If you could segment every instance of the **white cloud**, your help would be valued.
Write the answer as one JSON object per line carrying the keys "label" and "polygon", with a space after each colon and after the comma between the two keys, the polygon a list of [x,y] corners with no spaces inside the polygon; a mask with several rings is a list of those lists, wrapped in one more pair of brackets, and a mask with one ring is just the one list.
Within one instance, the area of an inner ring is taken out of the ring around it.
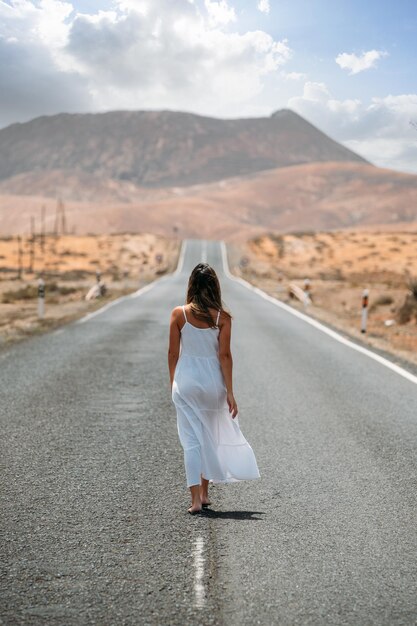
{"label": "white cloud", "polygon": [[[69,0],[9,0],[8,4],[0,0],[0,126],[41,115],[67,111],[90,111],[120,109],[173,109],[228,117],[259,116],[288,105],[334,138],[345,143],[377,164],[417,171],[417,134],[409,122],[417,119],[417,94],[388,95],[365,103],[354,97],[338,100],[325,83],[308,81],[302,72],[285,71],[292,52],[287,40],[277,41],[264,30],[240,31],[232,0],[174,0],[112,0],[111,9],[80,14]],[[338,58],[345,69],[355,73],[376,62],[375,52],[381,57],[386,53],[371,51],[353,60]],[[299,88],[299,81],[304,81],[302,95],[292,96]]]}
{"label": "white cloud", "polygon": [[[48,102],[43,114],[65,110],[90,110],[167,108],[234,117],[259,107],[260,103],[255,101],[264,90],[270,77],[290,59],[292,53],[287,40],[278,41],[262,30],[241,32],[233,26],[237,18],[231,2],[207,0],[199,3],[187,0],[113,0],[112,10],[89,13],[78,13],[68,0],[11,0],[10,6],[0,1],[0,38],[3,72],[0,68],[0,90],[7,95],[7,109],[0,106],[0,125],[38,115],[42,103]],[[9,71],[14,62],[17,71]],[[39,106],[30,106],[38,100]],[[12,103],[19,102],[16,109]]]}
{"label": "white cloud", "polygon": [[68,3],[51,0],[41,2],[36,6],[28,0],[20,0],[10,5],[0,1],[0,126],[17,121],[24,121],[38,115],[51,114],[61,111],[76,111],[90,107],[91,98],[88,89],[88,81],[82,76],[72,70],[62,71],[61,63],[62,59],[61,51],[67,40],[68,28],[65,21],[71,13],[73,7]]}
{"label": "white cloud", "polygon": [[268,14],[270,11],[270,4],[269,0],[259,0],[257,6],[258,10],[264,13]]}
{"label": "white cloud", "polygon": [[378,60],[383,57],[388,56],[386,52],[378,50],[369,50],[371,51],[363,52],[360,57],[353,53],[352,54],[344,53],[339,54],[335,59],[336,63],[343,69],[349,70],[349,74],[356,74],[365,70],[375,67]]}
{"label": "white cloud", "polygon": [[234,8],[229,6],[226,0],[216,1],[208,0],[204,0],[205,7],[207,11],[209,18],[211,24],[215,26],[220,25],[225,25],[236,20],[236,16]]}
{"label": "white cloud", "polygon": [[286,80],[298,81],[299,80],[306,80],[307,76],[306,74],[299,72],[287,72],[281,71],[281,76]]}
{"label": "white cloud", "polygon": [[364,103],[358,99],[337,100],[324,83],[307,82],[304,87],[302,96],[290,98],[287,105],[298,112],[338,141],[343,141],[346,145],[377,165],[402,170],[417,172],[417,142],[414,129],[410,126],[410,120],[417,119],[417,94],[389,95],[383,98],[373,98],[370,103]]}

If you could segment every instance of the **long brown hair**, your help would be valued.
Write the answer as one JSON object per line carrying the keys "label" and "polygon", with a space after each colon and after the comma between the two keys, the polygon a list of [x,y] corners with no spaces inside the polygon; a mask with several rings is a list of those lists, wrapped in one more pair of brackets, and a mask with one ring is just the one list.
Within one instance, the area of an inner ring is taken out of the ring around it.
{"label": "long brown hair", "polygon": [[224,310],[221,297],[221,287],[216,272],[211,266],[206,263],[199,263],[192,271],[189,279],[186,299],[186,303],[191,305],[191,311],[195,318],[206,322],[212,328],[216,326],[210,313],[210,308],[223,311],[227,316],[231,317],[229,312]]}

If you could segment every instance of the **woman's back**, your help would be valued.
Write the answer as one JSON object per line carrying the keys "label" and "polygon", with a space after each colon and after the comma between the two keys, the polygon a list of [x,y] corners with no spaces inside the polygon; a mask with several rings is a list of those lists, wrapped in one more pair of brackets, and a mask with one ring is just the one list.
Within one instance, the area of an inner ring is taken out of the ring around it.
{"label": "woman's back", "polygon": [[[181,357],[212,358],[218,358],[218,339],[219,331],[218,324],[220,316],[220,311],[218,311],[216,319],[216,328],[207,327],[199,327],[195,325],[195,321],[200,322],[192,316],[190,311],[186,312],[186,306],[182,306],[185,324],[181,327]],[[188,320],[193,319],[193,324]]]}

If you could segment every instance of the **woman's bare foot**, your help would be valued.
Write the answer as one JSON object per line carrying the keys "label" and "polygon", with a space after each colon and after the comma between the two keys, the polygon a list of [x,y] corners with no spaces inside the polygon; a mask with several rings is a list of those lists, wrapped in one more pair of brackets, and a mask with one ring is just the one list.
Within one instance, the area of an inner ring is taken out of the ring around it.
{"label": "woman's bare foot", "polygon": [[200,497],[202,505],[203,506],[209,506],[211,503],[208,496],[208,490],[209,482],[206,478],[205,480],[202,476],[202,483],[200,487]]}
{"label": "woman's bare foot", "polygon": [[189,513],[191,514],[195,514],[201,512],[202,508],[202,506],[198,506],[192,505],[188,510]]}
{"label": "woman's bare foot", "polygon": [[190,489],[192,502],[191,506],[188,510],[189,514],[194,514],[202,510],[202,504],[200,496],[200,485],[194,485],[190,487]]}

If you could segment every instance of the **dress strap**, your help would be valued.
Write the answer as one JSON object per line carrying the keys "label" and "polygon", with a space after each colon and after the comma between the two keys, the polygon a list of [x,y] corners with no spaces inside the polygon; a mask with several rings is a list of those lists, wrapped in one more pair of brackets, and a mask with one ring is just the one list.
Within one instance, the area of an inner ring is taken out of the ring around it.
{"label": "dress strap", "polygon": [[188,321],[187,318],[185,310],[185,306],[184,305],[182,306],[184,317],[186,322]]}
{"label": "dress strap", "polygon": [[220,316],[221,310],[219,310],[218,313],[216,321],[216,326],[218,326],[218,324]]}

